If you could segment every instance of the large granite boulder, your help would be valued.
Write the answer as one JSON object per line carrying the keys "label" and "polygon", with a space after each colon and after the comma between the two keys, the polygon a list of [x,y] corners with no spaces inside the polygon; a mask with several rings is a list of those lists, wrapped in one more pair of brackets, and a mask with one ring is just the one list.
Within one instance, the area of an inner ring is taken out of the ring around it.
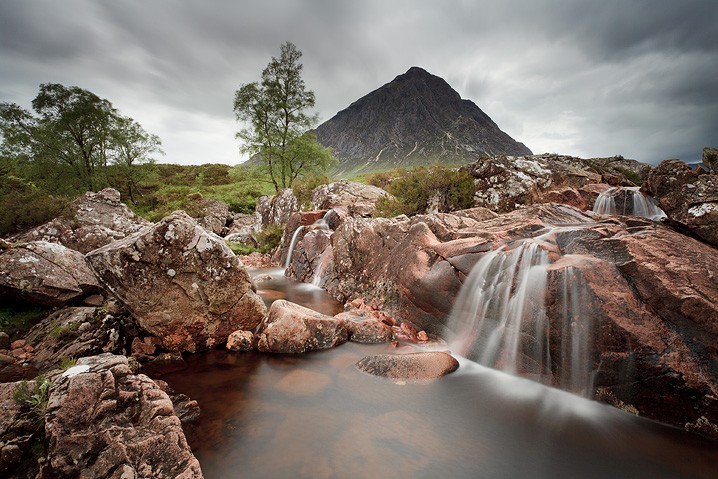
{"label": "large granite boulder", "polygon": [[373,214],[377,202],[382,196],[392,196],[384,190],[375,186],[362,184],[346,180],[342,180],[337,182],[317,187],[312,194],[312,207],[316,210],[326,210],[338,207],[342,207],[346,208],[351,216],[357,216],[368,217]]}
{"label": "large granite boulder", "polygon": [[259,324],[266,310],[263,302],[255,293],[246,269],[221,238],[207,232],[183,212],[175,212],[155,225],[129,237],[96,250],[87,255],[87,260],[104,286],[121,300],[143,330],[161,339],[163,347],[174,352],[194,352],[223,345],[230,333],[239,329],[252,330]]}
{"label": "large granite boulder", "polygon": [[258,339],[257,349],[262,352],[285,353],[302,353],[315,350],[331,348],[342,344],[348,340],[348,333],[343,321],[339,320],[285,300],[277,300],[272,303],[267,316],[261,326],[257,335]]}
{"label": "large granite boulder", "polygon": [[126,357],[109,354],[102,355],[79,359],[76,368],[82,371],[74,375],[63,374],[57,377],[52,384],[45,417],[47,458],[42,467],[41,477],[72,478],[82,477],[103,478],[203,478],[199,463],[189,448],[179,420],[175,413],[172,402],[165,392],[147,376],[133,373]]}
{"label": "large granite boulder", "polygon": [[84,257],[80,252],[67,248],[63,245],[44,241],[35,241],[0,251],[0,298],[33,302],[53,307],[62,306],[94,293],[98,290],[98,281],[86,263]]}
{"label": "large granite boulder", "polygon": [[15,239],[27,242],[41,240],[62,244],[83,254],[138,231],[143,227],[149,225],[149,221],[137,216],[124,204],[120,200],[120,194],[116,189],[106,188],[97,193],[89,192],[72,202],[68,207],[67,213],[27,232],[17,235]]}
{"label": "large granite boulder", "polygon": [[714,245],[718,245],[718,174],[708,174],[701,170],[693,170],[686,164],[679,160],[666,160],[653,170],[641,189],[656,199],[671,223]]}
{"label": "large granite boulder", "polygon": [[288,188],[282,190],[277,194],[273,196],[261,196],[257,201],[255,212],[255,223],[263,228],[268,226],[277,225],[285,225],[290,215],[295,212],[299,211],[299,203],[292,190]]}

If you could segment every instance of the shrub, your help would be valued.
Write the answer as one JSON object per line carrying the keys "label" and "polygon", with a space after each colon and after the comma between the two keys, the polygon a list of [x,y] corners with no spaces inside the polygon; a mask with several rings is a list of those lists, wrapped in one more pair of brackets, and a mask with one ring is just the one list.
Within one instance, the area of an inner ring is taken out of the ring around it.
{"label": "shrub", "polygon": [[38,376],[35,380],[33,387],[25,380],[19,382],[15,387],[12,394],[13,400],[20,406],[29,408],[39,427],[44,421],[44,415],[49,399],[49,389],[51,384],[49,380],[43,376]]}
{"label": "shrub", "polygon": [[60,215],[68,203],[67,199],[50,195],[26,181],[14,176],[8,176],[0,180],[0,235],[4,236],[34,227]]}
{"label": "shrub", "polygon": [[383,198],[378,202],[374,215],[391,217],[400,214],[414,215],[426,212],[432,200],[438,200],[438,210],[445,212],[468,208],[473,205],[474,185],[473,178],[468,171],[456,170],[442,166],[436,166],[429,168],[422,167],[412,170],[400,170],[392,174],[386,173],[376,174],[369,178],[369,183],[382,187],[393,195],[396,199]]}
{"label": "shrub", "polygon": [[257,250],[263,253],[270,253],[276,249],[280,245],[283,234],[283,227],[278,225],[270,225],[259,232],[254,236],[258,243],[258,247]]}

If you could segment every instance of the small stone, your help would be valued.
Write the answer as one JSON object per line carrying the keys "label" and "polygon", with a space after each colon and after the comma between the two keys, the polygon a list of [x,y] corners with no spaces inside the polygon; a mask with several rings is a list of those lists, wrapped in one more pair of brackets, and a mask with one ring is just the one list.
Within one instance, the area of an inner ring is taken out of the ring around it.
{"label": "small stone", "polygon": [[26,341],[24,339],[21,339],[14,341],[10,344],[10,348],[9,349],[13,350],[22,348],[26,345]]}
{"label": "small stone", "polygon": [[102,295],[96,294],[95,295],[91,295],[83,299],[83,303],[88,306],[98,307],[102,305],[104,301],[104,297]]}
{"label": "small stone", "polygon": [[227,349],[234,351],[251,351],[253,348],[254,334],[250,331],[239,330],[230,334],[227,340],[227,344],[226,345]]}
{"label": "small stone", "polygon": [[8,334],[2,331],[0,331],[0,350],[6,350],[10,349],[11,342]]}

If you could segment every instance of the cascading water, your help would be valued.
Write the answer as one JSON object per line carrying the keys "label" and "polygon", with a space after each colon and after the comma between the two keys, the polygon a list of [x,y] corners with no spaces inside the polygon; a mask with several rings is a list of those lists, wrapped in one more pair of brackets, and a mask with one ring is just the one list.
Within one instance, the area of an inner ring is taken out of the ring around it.
{"label": "cascading water", "polygon": [[291,263],[292,254],[298,240],[299,235],[304,228],[303,226],[299,226],[295,231],[292,237],[284,266],[285,269],[287,269]]}
{"label": "cascading water", "polygon": [[314,286],[321,287],[324,276],[332,257],[332,248],[330,244],[322,253],[319,259],[312,279],[312,283]]}
{"label": "cascading water", "polygon": [[[647,218],[655,221],[659,221],[667,216],[653,198],[645,195],[641,192],[639,187],[611,187],[599,194],[594,204],[593,212],[604,215],[628,214]],[[619,200],[620,205],[617,205],[617,197]]]}
{"label": "cascading water", "polygon": [[[455,302],[448,323],[456,338],[452,343],[453,350],[483,365],[496,368],[509,373],[530,377],[546,384],[555,384],[573,392],[590,396],[592,392],[592,376],[591,349],[589,340],[591,319],[580,314],[584,299],[579,273],[571,266],[553,265],[552,260],[557,250],[553,235],[562,228],[553,228],[533,238],[518,241],[486,253],[472,269]],[[551,270],[560,285],[551,289],[548,283]],[[553,308],[549,317],[546,306],[549,301],[559,306]],[[556,290],[556,298],[549,298],[547,292]]]}

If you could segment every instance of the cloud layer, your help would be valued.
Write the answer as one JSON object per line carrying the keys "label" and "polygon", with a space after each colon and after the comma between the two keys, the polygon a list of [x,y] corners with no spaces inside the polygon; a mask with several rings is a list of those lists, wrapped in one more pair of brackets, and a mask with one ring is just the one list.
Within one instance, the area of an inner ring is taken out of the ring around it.
{"label": "cloud layer", "polygon": [[103,97],[163,139],[166,155],[161,161],[175,163],[237,163],[241,160],[234,134],[238,128],[232,110],[233,92],[243,83],[255,81],[283,41],[293,41],[303,53],[304,78],[317,97],[317,111],[322,121],[416,64],[445,79],[464,97],[476,102],[505,131],[537,152],[555,152],[587,157],[619,154],[654,164],[669,157],[697,161],[703,146],[718,146],[718,2],[711,0],[658,1],[572,0],[395,1],[269,0],[250,2],[192,0],[183,2],[128,0],[122,2],[9,0],[0,3],[0,101],[12,101],[28,108],[41,83],[54,82],[83,87]]}

